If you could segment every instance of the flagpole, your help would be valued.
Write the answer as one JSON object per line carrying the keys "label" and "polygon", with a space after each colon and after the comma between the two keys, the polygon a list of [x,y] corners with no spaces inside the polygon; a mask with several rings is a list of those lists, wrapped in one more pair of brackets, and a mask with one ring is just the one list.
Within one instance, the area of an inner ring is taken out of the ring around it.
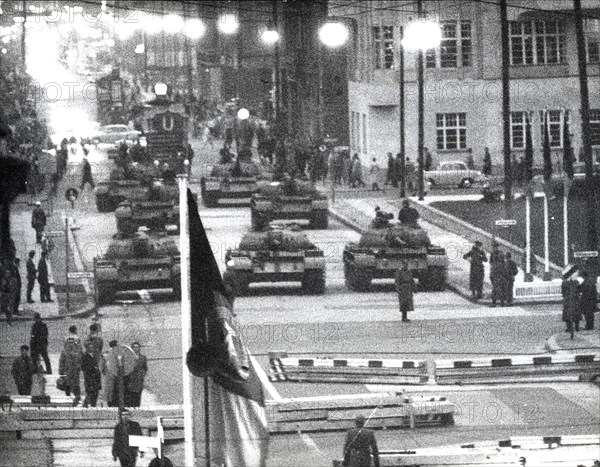
{"label": "flagpole", "polygon": [[531,202],[532,194],[527,191],[525,200],[526,214],[526,258],[525,273],[524,282],[530,282],[533,280],[531,272]]}
{"label": "flagpole", "polygon": [[549,114],[545,109],[544,114],[544,146],[543,150],[544,154],[544,266],[543,281],[550,281],[549,258],[549,206],[548,204],[551,187],[551,182],[550,178],[551,174],[548,168],[548,154],[550,142],[549,141]]}
{"label": "flagpole", "polygon": [[178,175],[179,192],[180,236],[181,291],[181,319],[182,337],[181,341],[182,349],[182,371],[183,393],[184,437],[184,458],[186,467],[195,467],[195,460],[193,438],[192,398],[191,377],[186,362],[186,356],[191,346],[191,300],[190,277],[190,254],[189,221],[187,194],[188,188],[188,175]]}
{"label": "flagpole", "polygon": [[569,263],[569,252],[568,229],[568,186],[566,182],[566,174],[564,174],[565,180],[563,187],[564,192],[563,195],[563,236],[564,240],[563,244],[564,248],[564,266],[566,267]]}

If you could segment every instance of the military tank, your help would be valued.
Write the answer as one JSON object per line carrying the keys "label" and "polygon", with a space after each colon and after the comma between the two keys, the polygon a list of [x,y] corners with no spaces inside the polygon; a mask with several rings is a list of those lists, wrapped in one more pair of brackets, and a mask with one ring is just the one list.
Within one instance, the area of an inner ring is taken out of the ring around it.
{"label": "military tank", "polygon": [[127,290],[165,288],[172,288],[174,297],[178,300],[181,296],[180,279],[180,259],[177,239],[164,233],[149,235],[144,232],[138,232],[134,234],[115,234],[104,256],[95,258],[93,263],[96,295],[98,305],[105,305],[114,301],[116,292]]}
{"label": "military tank", "polygon": [[179,208],[174,201],[142,201],[134,202],[127,200],[119,204],[115,211],[117,229],[119,233],[130,234],[134,233],[141,227],[146,227],[153,231],[166,231],[170,233],[178,233],[179,229]]}
{"label": "military tank", "polygon": [[272,220],[285,219],[308,219],[311,229],[328,229],[328,199],[316,189],[312,183],[305,181],[290,179],[286,179],[282,181],[265,182],[259,183],[258,191],[252,195],[251,204],[251,219],[252,227],[256,230],[260,230],[267,226]]}
{"label": "military tank", "polygon": [[346,285],[351,289],[357,291],[368,291],[373,279],[394,278],[396,272],[400,267],[402,261],[406,261],[414,277],[418,278],[420,286],[427,290],[441,291],[445,289],[447,276],[448,260],[445,249],[439,246],[432,245],[428,233],[416,224],[401,224],[382,220],[373,223],[361,237],[358,243],[350,243],[345,246],[343,253],[344,270]]}
{"label": "military tank", "polygon": [[262,171],[260,166],[253,162],[237,162],[221,163],[214,166],[211,171],[209,176],[201,178],[201,194],[205,207],[216,207],[221,200],[231,201],[237,204],[245,202],[256,192],[258,188],[257,181],[268,176]]}
{"label": "military tank", "polygon": [[261,232],[249,232],[244,235],[237,249],[227,250],[225,257],[228,279],[234,288],[237,295],[242,295],[246,293],[250,284],[258,282],[279,282],[298,281],[302,283],[302,288],[306,293],[321,294],[325,293],[325,261],[324,252],[308,239],[306,235],[297,228],[288,228],[277,226],[273,229],[267,229]]}

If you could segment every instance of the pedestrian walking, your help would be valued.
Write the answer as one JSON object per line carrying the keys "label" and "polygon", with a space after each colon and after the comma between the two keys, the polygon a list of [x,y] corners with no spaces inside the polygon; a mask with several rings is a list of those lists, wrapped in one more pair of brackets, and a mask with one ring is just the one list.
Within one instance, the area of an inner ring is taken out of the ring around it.
{"label": "pedestrian walking", "polygon": [[15,258],[11,265],[12,274],[14,282],[15,288],[13,292],[12,309],[13,315],[18,315],[21,298],[22,288],[22,282],[20,272],[20,258]]}
{"label": "pedestrian walking", "polygon": [[36,251],[32,250],[28,254],[28,258],[26,262],[27,278],[27,303],[34,303],[34,300],[32,298],[32,294],[36,279],[37,275],[37,269],[33,260]]}
{"label": "pedestrian walking", "polygon": [[352,188],[356,188],[358,186],[363,187],[367,186],[366,185],[363,180],[362,169],[362,164],[358,155],[355,153],[352,160],[351,175],[351,184]]}
{"label": "pedestrian walking", "polygon": [[365,428],[365,417],[362,415],[357,415],[355,419],[355,427],[347,431],[343,451],[343,460],[342,465],[345,467],[369,467],[372,465],[379,467],[380,463],[379,457],[379,453],[375,436],[372,430]]}
{"label": "pedestrian walking", "polygon": [[484,267],[483,263],[488,261],[486,254],[482,249],[482,244],[480,241],[476,241],[474,245],[468,253],[463,256],[463,259],[470,260],[470,275],[469,279],[472,296],[473,299],[481,299],[483,295],[484,271]]}
{"label": "pedestrian walking", "polygon": [[85,397],[83,405],[85,407],[96,407],[99,393],[101,386],[101,375],[97,359],[95,353],[96,348],[94,343],[90,341],[86,341],[85,348],[85,352],[82,356],[81,365],[81,369],[83,374],[84,380]]}
{"label": "pedestrian walking", "polygon": [[48,269],[46,261],[47,256],[47,252],[43,251],[40,259],[38,263],[38,269],[37,267],[38,274],[37,278],[38,280],[40,291],[40,301],[45,303],[46,302],[51,302],[55,301],[51,299],[49,281],[48,273]]}
{"label": "pedestrian walking", "polygon": [[406,182],[406,189],[412,192],[413,197],[416,193],[416,169],[414,163],[407,156],[405,164],[405,172],[404,174]]}
{"label": "pedestrian walking", "polygon": [[585,271],[582,273],[583,281],[579,286],[580,306],[581,312],[585,320],[585,330],[594,330],[594,314],[596,311],[597,295],[596,284],[592,275]]}
{"label": "pedestrian walking", "polygon": [[100,335],[100,326],[96,323],[94,323],[89,326],[89,333],[84,343],[84,347],[91,345],[92,353],[96,366],[99,367],[102,355],[103,345],[103,339]]}
{"label": "pedestrian walking", "polygon": [[128,375],[127,379],[125,401],[125,405],[128,407],[139,407],[141,402],[141,397],[144,385],[144,380],[148,370],[147,357],[141,353],[141,346],[139,342],[133,342],[131,346],[137,358],[133,371]]}
{"label": "pedestrian walking", "polygon": [[[141,428],[139,424],[131,419],[131,412],[127,410],[123,410],[121,413],[121,421],[115,426],[114,430],[112,450],[112,455],[115,462],[119,460],[122,467],[135,467],[139,450],[137,446],[129,446],[129,436],[132,435],[141,436],[142,434]],[[140,457],[143,457],[143,452],[140,452]]]}
{"label": "pedestrian walking", "polygon": [[42,235],[46,225],[47,220],[45,211],[42,209],[40,200],[35,203],[35,207],[32,213],[32,218],[31,222],[32,228],[34,228],[36,232],[36,242],[41,243],[42,239]]}
{"label": "pedestrian walking", "polygon": [[113,360],[112,356],[119,343],[115,340],[111,340],[109,343],[109,351],[104,354],[101,363],[101,372],[104,377],[104,399],[109,407],[119,407],[118,392],[115,387],[117,382],[115,374],[117,370],[111,367]]}
{"label": "pedestrian walking", "polygon": [[82,162],[82,179],[81,183],[80,188],[83,192],[86,183],[90,183],[92,190],[96,187],[93,179],[91,167],[87,156],[89,152],[88,148],[84,148],[84,154]]}
{"label": "pedestrian walking", "polygon": [[352,168],[353,164],[352,159],[349,153],[348,153],[344,155],[343,166],[343,179],[346,185],[348,186],[352,186]]}
{"label": "pedestrian walking", "polygon": [[379,191],[381,190],[379,186],[380,181],[381,167],[377,161],[376,157],[373,157],[369,169],[368,182],[370,186],[372,191]]}
{"label": "pedestrian walking", "polygon": [[510,252],[507,252],[505,256],[504,273],[503,283],[504,285],[504,290],[503,294],[507,305],[513,305],[513,291],[515,278],[518,273],[518,268],[515,261],[513,260]]}
{"label": "pedestrian walking", "polygon": [[409,321],[407,314],[410,311],[414,311],[414,305],[413,296],[416,291],[414,280],[412,273],[409,269],[407,261],[402,261],[400,267],[396,273],[395,278],[395,286],[399,302],[399,310],[401,313],[403,322],[408,322]]}
{"label": "pedestrian walking", "polygon": [[20,350],[20,356],[13,361],[11,371],[13,379],[17,387],[18,395],[30,395],[33,381],[33,375],[35,370],[33,362],[29,354],[29,345],[21,345]]}
{"label": "pedestrian walking", "polygon": [[46,374],[52,374],[52,370],[48,352],[48,329],[46,323],[44,323],[39,312],[34,313],[34,322],[31,328],[30,346],[31,350],[31,356],[34,361],[37,361],[39,357],[43,358],[46,372]]}
{"label": "pedestrian walking", "polygon": [[579,330],[579,325],[581,318],[579,290],[579,284],[572,278],[567,279],[563,278],[563,282],[561,288],[563,299],[563,305],[562,320],[566,322],[566,332],[571,333],[571,339],[574,339],[574,332]]}
{"label": "pedestrian walking", "polygon": [[80,377],[83,353],[82,343],[77,334],[77,330],[76,326],[69,326],[69,335],[66,339],[59,360],[59,374],[65,376],[65,392],[68,397],[72,392],[75,397],[74,405],[78,404],[81,398]]}
{"label": "pedestrian walking", "polygon": [[396,162],[393,156],[392,152],[387,152],[387,167],[385,185],[391,185],[397,188],[398,182],[398,174]]}
{"label": "pedestrian walking", "polygon": [[497,244],[494,244],[490,258],[490,280],[492,284],[492,307],[495,307],[499,300],[502,307],[505,305],[505,298],[504,294],[505,288],[504,280],[506,276],[505,267],[504,254],[499,249]]}

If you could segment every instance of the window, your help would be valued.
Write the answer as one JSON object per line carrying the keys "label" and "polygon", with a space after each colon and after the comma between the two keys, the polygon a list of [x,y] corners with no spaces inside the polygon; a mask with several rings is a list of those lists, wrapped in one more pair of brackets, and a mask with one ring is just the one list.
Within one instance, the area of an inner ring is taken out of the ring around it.
{"label": "window", "polygon": [[593,39],[588,37],[586,41],[587,49],[587,63],[600,63],[600,39]]}
{"label": "window", "polygon": [[392,26],[376,26],[372,28],[373,32],[375,68],[378,69],[394,69],[394,35]]}
{"label": "window", "polygon": [[436,114],[437,142],[437,149],[440,150],[466,149],[466,113],[448,113],[446,114]]}
{"label": "window", "polygon": [[448,68],[467,67],[472,65],[472,58],[471,22],[469,21],[450,22],[441,22],[442,39],[438,49],[430,49],[425,52],[425,64],[427,68]]}
{"label": "window", "polygon": [[[553,148],[563,148],[563,111],[559,110],[548,110],[549,120],[548,128],[550,139],[550,146]],[[540,141],[543,145],[544,131],[544,111],[539,111],[540,121]],[[567,111],[567,125],[569,125],[569,114]]]}
{"label": "window", "polygon": [[596,146],[600,146],[600,109],[590,109],[589,113],[590,127],[590,134],[591,144]]}
{"label": "window", "polygon": [[[519,111],[517,112],[511,112],[511,149],[525,149],[526,119],[526,112]],[[531,116],[530,121],[531,123]]]}
{"label": "window", "polygon": [[566,38],[564,24],[559,21],[531,21],[527,22],[510,22],[510,41],[511,65],[547,64],[566,63]]}

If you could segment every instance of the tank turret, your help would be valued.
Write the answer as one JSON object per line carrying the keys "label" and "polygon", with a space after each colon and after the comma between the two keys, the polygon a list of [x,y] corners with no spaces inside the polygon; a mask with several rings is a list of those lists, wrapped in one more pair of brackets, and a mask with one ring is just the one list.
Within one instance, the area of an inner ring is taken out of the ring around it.
{"label": "tank turret", "polygon": [[237,204],[248,201],[252,195],[258,188],[257,182],[261,179],[268,178],[266,171],[259,165],[253,162],[246,161],[242,161],[238,158],[235,162],[221,162],[213,167],[208,177],[202,177],[201,182],[201,192],[204,203],[206,207],[216,207],[220,200],[234,202]]}
{"label": "tank turret", "polygon": [[261,282],[285,282],[296,281],[301,283],[303,289],[306,293],[321,294],[325,293],[325,260],[323,251],[316,246],[299,228],[287,228],[278,226],[273,229],[267,229],[261,232],[249,232],[244,235],[237,249],[228,250],[225,257],[227,270],[232,284],[236,284],[236,295],[246,294],[250,283]]}

